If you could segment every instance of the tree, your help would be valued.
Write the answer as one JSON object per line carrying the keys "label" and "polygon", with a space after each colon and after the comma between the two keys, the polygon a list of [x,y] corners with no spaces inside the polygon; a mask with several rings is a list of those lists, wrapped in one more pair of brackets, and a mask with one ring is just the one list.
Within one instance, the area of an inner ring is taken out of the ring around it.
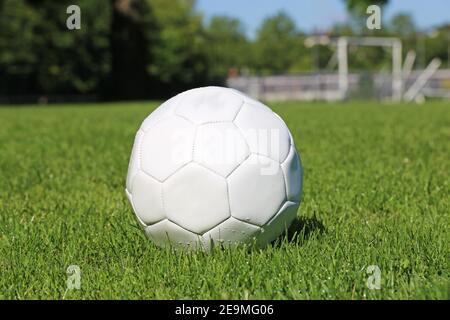
{"label": "tree", "polygon": [[246,37],[243,25],[238,19],[220,16],[212,18],[206,29],[206,37],[207,45],[205,48],[208,58],[209,72],[211,79],[221,82],[224,80],[231,68],[239,68],[247,67],[250,63],[249,59],[250,45]]}
{"label": "tree", "polygon": [[426,39],[426,63],[428,64],[433,58],[437,58],[441,59],[443,66],[449,66],[450,46],[450,24],[444,24],[433,31]]}
{"label": "tree", "polygon": [[254,44],[254,66],[257,71],[261,73],[286,73],[294,65],[301,56],[305,54],[305,50],[302,38],[296,27],[295,23],[284,11],[266,19],[258,31],[257,38]]}
{"label": "tree", "polygon": [[409,14],[404,13],[400,13],[395,16],[391,19],[390,26],[390,31],[394,34],[399,37],[405,38],[410,37],[416,32],[416,30],[414,22],[412,18]]}
{"label": "tree", "polygon": [[97,92],[110,70],[110,61],[108,35],[110,18],[109,1],[105,0],[96,1],[80,0],[76,3],[83,9],[81,30],[71,31],[66,28],[66,9],[72,1],[28,0],[5,0],[0,3],[0,68],[1,78],[5,80],[0,85],[0,92],[12,94],[47,94],[92,93]]}
{"label": "tree", "polygon": [[[23,0],[5,0],[0,3],[0,94],[4,93],[18,94],[36,90],[29,78],[33,73],[34,77],[36,73],[35,66],[39,60],[39,56],[33,49],[35,46],[35,37],[34,29],[41,19],[33,9]],[[16,35],[21,34],[20,38]]]}
{"label": "tree", "polygon": [[154,42],[156,31],[156,27],[153,22],[153,18],[151,8],[146,1],[132,0],[113,0],[110,38],[112,61],[111,66],[112,88],[112,97],[122,99],[135,99],[151,96],[149,76],[146,70],[151,61],[151,47]]}
{"label": "tree", "polygon": [[147,70],[152,77],[159,93],[164,96],[170,96],[185,89],[205,84],[208,79],[208,71],[206,50],[207,46],[205,39],[205,34],[202,23],[202,18],[195,10],[193,0],[172,0],[168,6],[166,0],[146,0],[150,4],[154,11],[155,21],[159,31],[158,32],[156,42],[152,48],[153,62],[147,66]]}

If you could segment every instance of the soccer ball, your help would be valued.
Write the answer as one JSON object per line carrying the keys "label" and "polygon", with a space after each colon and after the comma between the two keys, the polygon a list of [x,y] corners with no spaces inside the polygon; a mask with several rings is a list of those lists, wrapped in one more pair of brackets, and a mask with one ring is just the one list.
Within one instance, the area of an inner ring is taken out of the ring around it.
{"label": "soccer ball", "polygon": [[187,247],[208,250],[215,246],[232,246],[253,243],[262,248],[275,239],[287,229],[296,216],[302,189],[302,166],[291,134],[283,120],[268,107],[233,89],[218,87],[203,87],[183,92],[165,102],[145,119],[136,135],[129,165],[126,186],[126,193],[138,220],[147,235],[159,246]]}

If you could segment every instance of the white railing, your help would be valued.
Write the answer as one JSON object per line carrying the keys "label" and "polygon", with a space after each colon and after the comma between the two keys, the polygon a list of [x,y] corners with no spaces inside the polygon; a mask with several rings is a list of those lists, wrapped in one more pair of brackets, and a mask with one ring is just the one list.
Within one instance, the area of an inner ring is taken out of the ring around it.
{"label": "white railing", "polygon": [[[239,90],[255,98],[263,100],[339,100],[344,98],[339,88],[339,77],[338,73],[318,73],[316,74],[309,74],[255,77],[235,77],[227,79],[227,85],[232,88]],[[348,76],[348,89],[350,99],[352,94],[364,89],[364,79],[371,78],[369,86],[371,91],[370,97],[380,99],[390,99],[392,95],[392,74],[388,73],[379,73],[375,74],[361,73],[350,73]],[[422,92],[425,96],[439,96],[445,98],[450,97],[450,69],[436,71],[423,87]],[[405,93],[416,81],[423,74],[423,70],[413,70],[403,79]]]}

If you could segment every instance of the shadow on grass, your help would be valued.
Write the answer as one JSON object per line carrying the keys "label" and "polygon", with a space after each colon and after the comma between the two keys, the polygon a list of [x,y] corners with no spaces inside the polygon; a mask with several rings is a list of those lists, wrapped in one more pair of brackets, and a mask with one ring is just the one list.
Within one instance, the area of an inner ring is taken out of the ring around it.
{"label": "shadow on grass", "polygon": [[312,238],[320,237],[322,235],[326,232],[326,228],[322,222],[314,216],[312,217],[298,217],[293,221],[291,225],[285,233],[278,239],[273,242],[272,245],[279,246],[284,242],[300,244]]}

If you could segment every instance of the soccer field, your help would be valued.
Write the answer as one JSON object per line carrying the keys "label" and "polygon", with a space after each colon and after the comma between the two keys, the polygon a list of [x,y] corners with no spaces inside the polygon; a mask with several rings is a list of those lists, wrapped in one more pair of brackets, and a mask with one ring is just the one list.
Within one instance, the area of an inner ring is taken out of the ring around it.
{"label": "soccer field", "polygon": [[[0,108],[0,298],[111,299],[125,298],[166,299],[375,299],[450,299],[450,161],[450,110],[447,102],[430,102],[423,105],[386,104],[380,105],[374,102],[326,103],[293,103],[269,103],[273,110],[283,117],[292,132],[304,166],[304,196],[295,222],[288,235],[264,250],[248,249],[216,250],[210,254],[159,249],[150,242],[139,228],[124,192],[128,161],[135,133],[143,119],[156,107],[157,103],[123,103],[88,105]],[[67,267],[77,264],[81,271],[81,289],[67,290]],[[366,273],[370,265],[380,269],[381,289],[369,289],[366,282],[373,283],[378,274]]]}

